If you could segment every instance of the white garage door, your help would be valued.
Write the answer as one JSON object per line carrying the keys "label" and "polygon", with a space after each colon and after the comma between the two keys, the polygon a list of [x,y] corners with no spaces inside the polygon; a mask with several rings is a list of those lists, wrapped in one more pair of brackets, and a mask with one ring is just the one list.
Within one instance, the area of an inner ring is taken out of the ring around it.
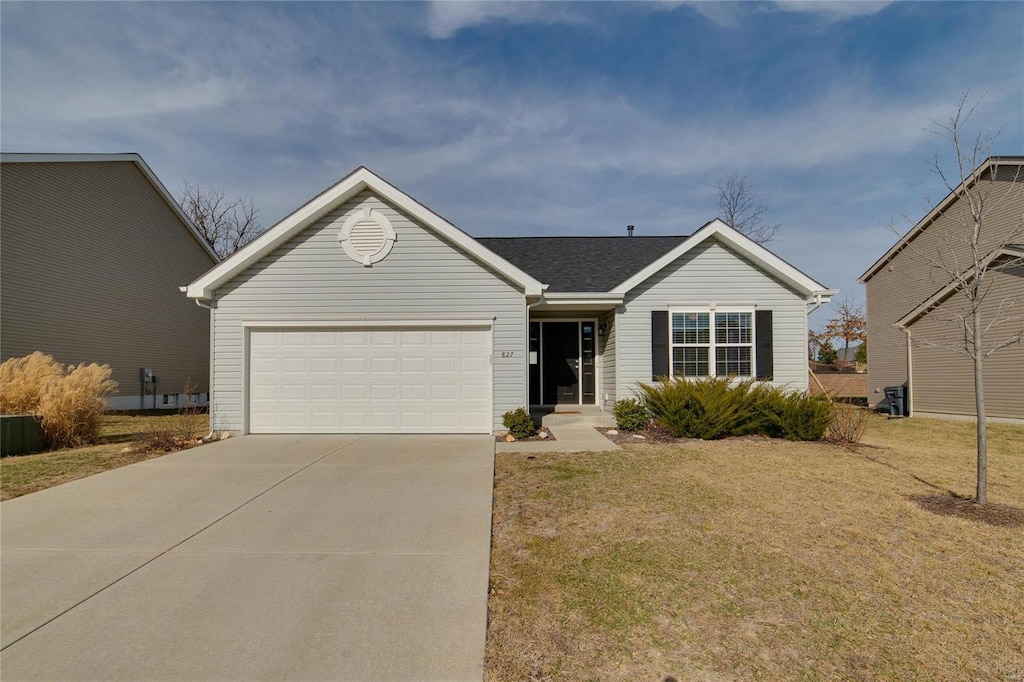
{"label": "white garage door", "polygon": [[491,394],[491,333],[489,328],[463,328],[433,329],[255,329],[250,332],[249,431],[255,433],[483,433],[492,431]]}

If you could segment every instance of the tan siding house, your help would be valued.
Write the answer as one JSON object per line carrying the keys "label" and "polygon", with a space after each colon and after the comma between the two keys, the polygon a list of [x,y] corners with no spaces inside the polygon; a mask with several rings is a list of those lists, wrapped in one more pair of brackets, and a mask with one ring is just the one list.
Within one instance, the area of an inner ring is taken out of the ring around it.
{"label": "tan siding house", "polygon": [[[210,314],[183,296],[178,289],[216,264],[216,257],[138,154],[84,155],[3,154],[0,175],[0,352],[3,360],[43,350],[62,363],[100,362],[111,366],[120,391],[110,402],[114,408],[165,407],[181,406],[187,378],[197,384],[196,393],[209,394]],[[149,367],[159,380],[143,399],[139,370]]]}
{"label": "tan siding house", "polygon": [[[947,348],[962,343],[963,334],[952,320],[965,308],[966,298],[950,288],[950,277],[935,261],[940,260],[948,267],[972,262],[968,244],[961,237],[967,202],[961,198],[966,188],[987,194],[980,250],[985,255],[1010,247],[1000,261],[1006,266],[989,274],[990,289],[983,307],[983,321],[988,326],[998,314],[1009,319],[988,330],[985,346],[1013,337],[1024,325],[1024,269],[1021,265],[1024,216],[1024,157],[993,157],[981,165],[964,184],[951,193],[867,271],[860,279],[866,286],[870,357],[868,367],[868,401],[872,407],[884,402],[883,387],[897,385],[908,387],[912,409],[915,413],[972,417],[976,415],[972,360]],[[1018,340],[987,357],[984,376],[987,415],[996,418],[1024,421],[1024,345]],[[939,291],[945,293],[926,305]]]}

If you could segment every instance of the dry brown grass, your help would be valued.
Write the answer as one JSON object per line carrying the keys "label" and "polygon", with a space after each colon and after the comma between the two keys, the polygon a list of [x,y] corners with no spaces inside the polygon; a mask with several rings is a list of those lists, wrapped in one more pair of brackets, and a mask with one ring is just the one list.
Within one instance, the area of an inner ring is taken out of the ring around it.
{"label": "dry brown grass", "polygon": [[[748,438],[705,443],[630,445],[621,453],[589,454],[497,455],[486,671],[489,680],[559,679],[630,680],[834,679],[1020,680],[1024,671],[1024,534],[1019,527],[992,525],[928,510],[911,497],[972,493],[974,469],[972,424],[918,419],[895,421],[872,417],[863,446],[854,447]],[[990,433],[990,499],[997,504],[1024,508],[1024,427],[995,424]]]}
{"label": "dry brown grass", "polygon": [[[166,451],[140,451],[126,446],[135,441],[140,434],[155,430],[179,430],[179,415],[173,413],[153,415],[149,414],[136,415],[107,413],[100,417],[100,444],[82,448],[66,449],[32,455],[5,457],[0,460],[0,499],[6,500],[114,468],[166,454]],[[208,416],[202,413],[200,427],[205,432]]]}

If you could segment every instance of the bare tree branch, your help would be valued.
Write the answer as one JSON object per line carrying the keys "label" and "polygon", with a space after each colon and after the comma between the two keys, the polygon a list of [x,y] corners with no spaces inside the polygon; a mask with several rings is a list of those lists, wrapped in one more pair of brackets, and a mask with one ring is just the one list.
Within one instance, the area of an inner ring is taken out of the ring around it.
{"label": "bare tree branch", "polygon": [[220,258],[226,258],[254,240],[263,230],[257,218],[257,211],[251,196],[245,196],[229,201],[223,191],[205,188],[186,182],[178,201],[184,211],[211,245]]}
{"label": "bare tree branch", "polygon": [[782,232],[781,223],[765,224],[763,219],[770,206],[756,195],[746,176],[732,174],[727,177],[719,180],[716,186],[718,191],[720,211],[725,222],[757,243],[762,245],[769,242]]}

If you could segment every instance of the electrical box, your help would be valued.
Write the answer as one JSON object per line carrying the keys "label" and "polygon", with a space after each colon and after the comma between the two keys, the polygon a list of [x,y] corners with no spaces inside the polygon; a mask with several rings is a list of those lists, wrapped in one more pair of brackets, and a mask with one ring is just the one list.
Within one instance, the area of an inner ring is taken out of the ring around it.
{"label": "electrical box", "polygon": [[141,379],[142,383],[154,383],[154,377],[152,369],[148,368],[141,368]]}

